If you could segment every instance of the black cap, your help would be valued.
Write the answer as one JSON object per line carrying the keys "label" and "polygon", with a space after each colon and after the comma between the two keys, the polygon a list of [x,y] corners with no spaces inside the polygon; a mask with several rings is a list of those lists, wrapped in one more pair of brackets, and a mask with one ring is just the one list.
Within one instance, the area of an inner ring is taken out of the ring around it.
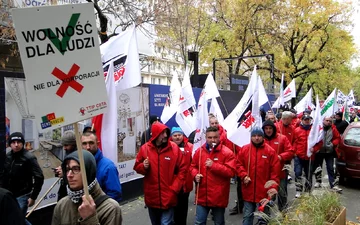
{"label": "black cap", "polygon": [[93,130],[91,126],[85,126],[83,130],[83,133],[87,132],[91,132],[95,134],[96,134],[96,130],[94,128]]}
{"label": "black cap", "polygon": [[8,139],[8,145],[10,146],[12,142],[17,141],[18,141],[22,142],[23,146],[25,144],[25,140],[23,134],[19,132],[15,132],[11,134]]}
{"label": "black cap", "polygon": [[150,125],[154,123],[156,121],[160,121],[160,118],[156,115],[151,115],[149,119],[149,121]]}
{"label": "black cap", "polygon": [[342,118],[343,116],[343,112],[337,112],[336,115]]}
{"label": "black cap", "polygon": [[313,118],[310,116],[311,115],[306,114],[302,116],[302,120],[311,119]]}

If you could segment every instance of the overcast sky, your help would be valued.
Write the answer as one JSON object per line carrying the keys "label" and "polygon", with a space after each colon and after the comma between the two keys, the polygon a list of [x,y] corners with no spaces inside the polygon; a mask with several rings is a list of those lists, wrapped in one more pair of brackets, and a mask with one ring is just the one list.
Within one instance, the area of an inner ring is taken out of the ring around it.
{"label": "overcast sky", "polygon": [[353,29],[351,33],[353,35],[354,39],[354,41],[359,52],[358,53],[358,59],[352,61],[354,67],[355,66],[359,66],[360,64],[360,25],[360,1],[358,0],[353,0],[354,12],[352,18],[352,20],[354,25]]}

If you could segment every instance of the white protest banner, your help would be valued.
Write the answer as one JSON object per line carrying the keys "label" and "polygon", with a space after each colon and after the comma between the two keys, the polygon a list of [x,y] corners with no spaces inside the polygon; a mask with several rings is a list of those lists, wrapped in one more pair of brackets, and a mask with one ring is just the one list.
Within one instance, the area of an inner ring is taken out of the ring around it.
{"label": "white protest banner", "polygon": [[12,11],[21,58],[25,74],[29,99],[30,103],[34,105],[36,122],[40,132],[49,129],[57,128],[83,120],[105,112],[107,108],[107,97],[100,54],[93,4],[88,4],[19,8]]}

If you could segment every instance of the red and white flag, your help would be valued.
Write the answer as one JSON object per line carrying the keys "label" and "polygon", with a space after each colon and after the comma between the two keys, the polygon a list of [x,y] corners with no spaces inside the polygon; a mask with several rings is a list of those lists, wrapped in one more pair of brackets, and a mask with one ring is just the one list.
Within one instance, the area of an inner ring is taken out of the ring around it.
{"label": "red and white flag", "polygon": [[114,66],[114,73],[115,85],[117,90],[122,90],[130,88],[136,86],[141,83],[141,78],[139,58],[137,42],[136,35],[136,29],[134,24],[125,31],[121,33],[116,36],[111,38],[105,43],[100,46],[101,55],[104,69],[104,75],[107,76],[108,71],[110,63],[113,62]]}
{"label": "red and white flag", "polygon": [[237,145],[242,146],[249,143],[251,131],[252,127],[257,126],[261,126],[261,119],[259,110],[262,105],[268,102],[268,98],[266,94],[265,89],[262,82],[260,77],[258,77],[255,67],[253,72],[248,86],[242,98],[238,104],[235,108],[225,120],[223,126],[227,131],[227,135],[228,139]]}
{"label": "red and white flag", "polygon": [[206,130],[209,126],[208,111],[206,96],[205,87],[201,92],[198,104],[197,113],[196,130],[193,147],[192,156],[194,155],[196,150],[200,148],[206,141]]}
{"label": "red and white flag", "polygon": [[308,137],[307,156],[310,157],[311,157],[312,153],[310,150],[322,139],[323,135],[323,122],[321,114],[321,109],[318,96],[316,96],[316,108],[315,110],[313,123]]}
{"label": "red and white flag", "polygon": [[179,126],[187,137],[196,129],[196,102],[193,93],[192,87],[190,81],[189,71],[187,68],[183,79],[182,86],[177,111],[175,119]]}
{"label": "red and white flag", "polygon": [[307,93],[301,100],[294,108],[298,113],[302,112],[306,109],[314,110],[315,106],[312,102],[312,88],[310,88],[310,89]]}
{"label": "red and white flag", "polygon": [[165,125],[177,111],[180,97],[181,89],[181,85],[178,79],[178,75],[175,73],[172,78],[172,79],[168,96],[161,115],[161,120]]}
{"label": "red and white flag", "polygon": [[99,147],[102,151],[104,156],[108,158],[116,164],[117,164],[118,160],[117,141],[117,102],[115,82],[113,74],[114,72],[114,68],[112,63],[110,63],[108,71],[109,71],[108,75],[105,80],[108,97],[108,111],[105,113],[94,117],[92,121],[94,125],[94,129],[96,130],[96,134],[100,143]]}
{"label": "red and white flag", "polygon": [[284,103],[290,101],[291,99],[296,97],[296,92],[295,79],[293,79],[287,87],[282,91],[281,91],[283,87],[283,75],[282,77],[282,83],[280,89],[280,95],[274,103],[272,107],[273,108],[280,108],[281,105],[284,105]]}

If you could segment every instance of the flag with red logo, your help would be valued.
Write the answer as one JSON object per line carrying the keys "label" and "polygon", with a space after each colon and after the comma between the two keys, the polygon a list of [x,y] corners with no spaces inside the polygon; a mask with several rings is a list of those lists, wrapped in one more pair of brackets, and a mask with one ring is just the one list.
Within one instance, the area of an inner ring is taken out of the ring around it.
{"label": "flag with red logo", "polygon": [[261,80],[256,71],[256,66],[253,72],[248,86],[242,98],[238,104],[235,108],[225,120],[223,126],[227,131],[227,135],[228,139],[237,145],[242,146],[249,143],[251,130],[255,126],[261,126],[261,119],[259,110],[262,105],[268,102],[268,98],[266,94],[265,89]]}
{"label": "flag with red logo", "polygon": [[316,107],[315,106],[312,102],[312,88],[310,88],[310,89],[307,93],[301,100],[294,108],[298,113],[302,112],[306,109],[312,110]]}
{"label": "flag with red logo", "polygon": [[323,135],[323,122],[321,114],[321,109],[318,96],[316,96],[316,108],[315,110],[313,123],[308,137],[307,156],[310,157],[311,157],[312,153],[311,149],[322,139]]}
{"label": "flag with red logo", "polygon": [[122,90],[130,88],[136,86],[141,83],[141,78],[139,58],[136,35],[135,24],[123,32],[114,37],[110,38],[107,42],[101,45],[100,48],[104,71],[104,76],[107,76],[110,63],[113,62],[114,66],[114,75],[115,85],[117,90]]}
{"label": "flag with red logo", "polygon": [[173,76],[170,87],[169,93],[165,104],[161,115],[161,120],[164,124],[168,122],[171,118],[177,111],[178,105],[179,100],[181,91],[181,85],[178,79],[178,76],[176,72]]}
{"label": "flag with red logo", "polygon": [[282,104],[283,105],[285,104],[283,103],[290,101],[291,99],[296,97],[296,92],[295,79],[293,79],[287,87],[282,91],[283,85],[283,76],[282,78],[282,83],[280,89],[280,95],[274,103],[272,107],[273,108],[280,108]]}
{"label": "flag with red logo", "polygon": [[209,126],[208,111],[208,107],[206,97],[205,87],[201,92],[200,96],[197,109],[197,113],[196,130],[193,147],[192,156],[194,155],[196,150],[200,148],[202,145],[206,143],[206,130]]}
{"label": "flag with red logo", "polygon": [[180,97],[179,99],[177,111],[175,119],[179,126],[187,137],[196,129],[196,103],[190,81],[189,71],[187,68],[183,79]]}
{"label": "flag with red logo", "polygon": [[116,90],[114,78],[113,74],[114,68],[111,62],[108,69],[109,73],[105,80],[108,97],[108,111],[105,113],[94,117],[92,121],[94,125],[94,129],[96,130],[96,134],[100,142],[99,147],[102,151],[104,156],[108,158],[116,164],[117,164],[118,160],[117,145],[117,105]]}

